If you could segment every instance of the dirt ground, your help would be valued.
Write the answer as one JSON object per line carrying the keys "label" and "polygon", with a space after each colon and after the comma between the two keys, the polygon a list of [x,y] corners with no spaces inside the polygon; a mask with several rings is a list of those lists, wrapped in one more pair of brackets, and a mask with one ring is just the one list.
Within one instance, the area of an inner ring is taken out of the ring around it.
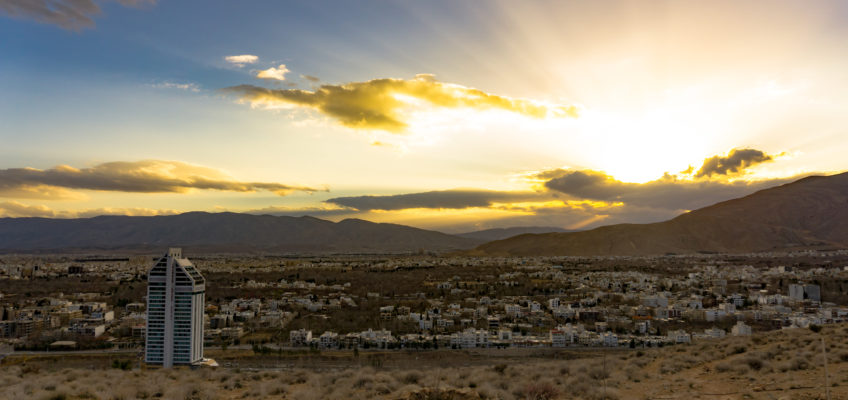
{"label": "dirt ground", "polygon": [[[40,356],[10,356],[0,365],[0,399],[331,399],[740,399],[827,399],[848,399],[848,324],[826,326],[819,332],[803,329],[782,330],[748,337],[732,337],[653,349],[578,350],[524,349],[451,351],[387,352],[362,351],[357,355],[350,351],[312,352],[288,352],[283,354],[255,355],[249,350],[216,350],[207,354],[220,362],[222,367],[192,369],[180,368],[168,370],[140,368],[132,355]],[[825,378],[822,338],[827,350],[827,367],[829,374]]]}

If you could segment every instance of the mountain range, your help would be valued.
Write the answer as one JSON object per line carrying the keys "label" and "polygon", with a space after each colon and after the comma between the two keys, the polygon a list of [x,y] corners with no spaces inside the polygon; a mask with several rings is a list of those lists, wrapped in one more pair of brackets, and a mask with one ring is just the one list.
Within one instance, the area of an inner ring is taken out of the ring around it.
{"label": "mountain range", "polygon": [[20,218],[0,218],[0,252],[151,252],[175,245],[194,252],[238,253],[243,252],[298,253],[402,253],[422,251],[455,252],[471,255],[492,256],[515,255],[649,255],[709,252],[736,253],[816,248],[848,248],[848,173],[829,176],[814,176],[686,213],[668,221],[649,224],[621,224],[574,232],[564,232],[554,227],[525,227],[496,229],[453,235],[400,225],[350,219],[334,222],[314,218],[226,213],[193,212],[177,215],[144,217],[114,216],[74,219]]}
{"label": "mountain range", "polygon": [[537,233],[568,232],[570,231],[562,228],[554,227],[527,226],[525,227],[495,228],[477,231],[458,234],[456,236],[478,240],[485,241],[485,242],[504,239],[522,234],[533,233]]}
{"label": "mountain range", "polygon": [[469,253],[477,255],[647,255],[707,252],[738,253],[817,248],[848,248],[848,173],[829,176],[810,176],[791,183],[759,191],[744,197],[727,201],[686,213],[668,221],[648,224],[622,224],[606,226],[586,231],[567,233],[527,234],[484,244]]}
{"label": "mountain range", "polygon": [[182,247],[195,252],[351,253],[382,253],[428,251],[448,251],[471,248],[483,241],[394,224],[375,223],[357,219],[347,219],[336,223],[311,217],[296,217],[226,213],[191,212],[178,215],[141,217],[119,216],[104,216],[76,219],[16,218],[0,218],[0,252],[63,251],[157,251],[169,247]]}

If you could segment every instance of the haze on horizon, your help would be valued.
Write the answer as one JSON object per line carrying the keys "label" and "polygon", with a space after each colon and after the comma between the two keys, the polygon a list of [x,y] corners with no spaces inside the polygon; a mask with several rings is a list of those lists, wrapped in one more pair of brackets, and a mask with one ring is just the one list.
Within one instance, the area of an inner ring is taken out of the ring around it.
{"label": "haze on horizon", "polygon": [[455,232],[501,227],[541,225],[575,229],[621,222],[657,222],[690,210],[811,175],[844,172],[848,132],[848,5],[843,2],[643,2],[621,1],[569,2],[335,2],[330,3],[264,2],[0,0],[0,177],[0,217],[81,217],[105,214],[154,215],[196,211],[228,211],[340,219],[352,217]]}

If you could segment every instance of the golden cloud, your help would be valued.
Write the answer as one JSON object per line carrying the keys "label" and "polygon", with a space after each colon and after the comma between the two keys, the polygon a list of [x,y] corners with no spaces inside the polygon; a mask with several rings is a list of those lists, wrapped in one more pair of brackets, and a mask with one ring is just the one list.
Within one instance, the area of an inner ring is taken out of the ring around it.
{"label": "golden cloud", "polygon": [[259,57],[254,55],[244,54],[246,55],[239,55],[227,56],[223,59],[228,62],[236,65],[240,67],[244,66],[244,64],[250,64],[254,63],[258,61]]}
{"label": "golden cloud", "polygon": [[85,218],[103,215],[149,216],[164,215],[173,215],[179,212],[175,210],[163,210],[143,208],[104,208],[77,210],[55,210],[49,207],[42,205],[29,205],[14,201],[8,201],[4,202],[0,202],[0,217],[7,218],[37,217],[46,218]]}
{"label": "golden cloud", "polygon": [[112,162],[100,164],[90,168],[79,169],[65,165],[43,170],[27,168],[0,169],[0,197],[13,198],[48,198],[57,199],[66,197],[67,193],[63,189],[71,189],[147,193],[183,193],[193,189],[245,192],[268,191],[283,196],[294,191],[315,192],[322,189],[265,182],[243,182],[230,179],[220,171],[210,168],[175,161],[152,160],[130,162]]}
{"label": "golden cloud", "polygon": [[290,72],[284,64],[280,64],[278,68],[272,67],[265,70],[259,71],[256,76],[257,78],[273,80],[285,81],[285,74]]}
{"label": "golden cloud", "polygon": [[551,104],[490,94],[480,90],[459,85],[439,82],[430,74],[421,74],[410,80],[388,78],[334,85],[322,85],[315,91],[296,89],[275,90],[251,85],[242,85],[222,89],[226,93],[236,93],[242,100],[259,107],[296,107],[311,108],[337,120],[344,126],[351,128],[381,130],[396,133],[403,132],[407,127],[405,111],[413,101],[440,108],[468,108],[478,110],[500,109],[534,118],[559,117],[577,117],[576,106]]}

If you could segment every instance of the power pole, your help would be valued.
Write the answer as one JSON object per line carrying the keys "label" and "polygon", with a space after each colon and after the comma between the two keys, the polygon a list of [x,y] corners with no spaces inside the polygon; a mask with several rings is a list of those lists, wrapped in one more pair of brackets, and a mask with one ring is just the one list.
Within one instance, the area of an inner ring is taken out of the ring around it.
{"label": "power pole", "polygon": [[829,376],[827,364],[827,358],[826,347],[823,335],[820,335],[822,346],[823,361],[824,367],[825,378],[826,398],[827,400],[831,400],[829,388],[830,387],[829,380]]}

